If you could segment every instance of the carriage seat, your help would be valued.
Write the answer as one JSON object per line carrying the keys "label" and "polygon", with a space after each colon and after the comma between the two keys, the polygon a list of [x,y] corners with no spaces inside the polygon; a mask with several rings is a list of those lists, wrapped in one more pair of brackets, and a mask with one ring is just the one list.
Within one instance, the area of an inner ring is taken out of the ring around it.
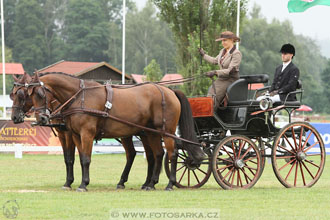
{"label": "carriage seat", "polygon": [[240,79],[231,84],[227,89],[228,102],[228,106],[246,105],[250,105],[252,100],[248,100],[248,92],[249,92],[248,88],[249,84],[260,83],[267,83],[269,79],[269,76],[265,74],[262,74],[258,75],[253,75],[241,76]]}

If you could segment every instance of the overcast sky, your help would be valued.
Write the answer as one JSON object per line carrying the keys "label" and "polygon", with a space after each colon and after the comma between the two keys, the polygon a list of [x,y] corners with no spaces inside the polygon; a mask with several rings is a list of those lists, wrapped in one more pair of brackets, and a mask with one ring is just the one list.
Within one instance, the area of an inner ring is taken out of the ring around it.
{"label": "overcast sky", "polygon": [[[315,6],[302,13],[289,13],[287,7],[288,0],[250,0],[248,7],[250,11],[255,3],[261,6],[261,12],[264,17],[266,17],[269,22],[275,17],[281,21],[288,20],[292,23],[294,30],[295,34],[302,34],[306,36],[312,37],[313,39],[320,40],[330,39],[330,30],[329,26],[330,18],[330,6]],[[145,4],[147,0],[134,0],[137,4],[138,8],[141,9]]]}

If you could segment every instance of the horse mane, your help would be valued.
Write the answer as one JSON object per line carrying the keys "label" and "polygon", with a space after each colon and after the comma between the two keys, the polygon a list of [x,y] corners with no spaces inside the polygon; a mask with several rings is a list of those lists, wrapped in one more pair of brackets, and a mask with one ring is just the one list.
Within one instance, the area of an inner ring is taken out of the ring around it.
{"label": "horse mane", "polygon": [[62,72],[43,72],[45,73],[41,73],[40,72],[39,77],[47,75],[55,74],[59,74],[68,76],[74,78],[79,79],[77,76],[70,74]]}

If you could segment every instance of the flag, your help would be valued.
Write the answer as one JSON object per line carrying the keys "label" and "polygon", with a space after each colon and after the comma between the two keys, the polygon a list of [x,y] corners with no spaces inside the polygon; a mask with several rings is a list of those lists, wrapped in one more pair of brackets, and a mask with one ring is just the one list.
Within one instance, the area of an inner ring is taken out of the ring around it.
{"label": "flag", "polygon": [[289,0],[288,5],[288,9],[290,13],[293,12],[303,12],[309,8],[318,5],[323,5],[330,6],[330,0]]}

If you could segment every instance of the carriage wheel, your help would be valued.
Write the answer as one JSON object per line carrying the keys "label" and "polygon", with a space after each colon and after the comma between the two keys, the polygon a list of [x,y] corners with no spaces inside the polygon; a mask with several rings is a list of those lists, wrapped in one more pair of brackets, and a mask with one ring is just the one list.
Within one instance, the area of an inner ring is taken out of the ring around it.
{"label": "carriage wheel", "polygon": [[272,163],[275,174],[279,181],[287,188],[296,187],[311,187],[317,182],[321,175],[325,164],[325,149],[323,141],[320,135],[314,127],[307,123],[303,122],[295,122],[289,124],[282,128],[274,141],[272,152]]}
{"label": "carriage wheel", "polygon": [[[188,156],[187,152],[184,150],[178,149],[177,167],[176,176],[176,181],[175,186],[179,188],[198,188],[202,186],[206,183],[209,178],[211,174],[211,168],[209,160],[209,158],[204,159],[202,163],[198,166],[191,163],[192,161]],[[168,178],[170,178],[171,166],[171,161],[169,160],[167,152],[166,153],[164,163],[165,171]]]}
{"label": "carriage wheel", "polygon": [[217,145],[213,153],[212,160],[212,168],[213,174],[216,180],[220,186],[224,189],[236,189],[245,188],[243,189],[251,188],[257,182],[260,177],[261,173],[261,161],[262,163],[261,155],[258,148],[252,140],[247,137],[240,135],[234,135],[225,138]]}

